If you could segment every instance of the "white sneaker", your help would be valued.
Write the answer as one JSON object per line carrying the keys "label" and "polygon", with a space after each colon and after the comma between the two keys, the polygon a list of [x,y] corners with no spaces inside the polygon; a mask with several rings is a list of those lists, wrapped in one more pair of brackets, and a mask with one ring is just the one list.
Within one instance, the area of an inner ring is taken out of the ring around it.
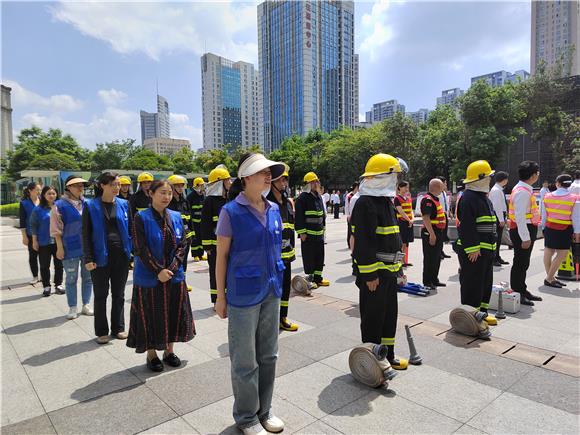
{"label": "white sneaker", "polygon": [[81,314],[88,316],[93,316],[94,314],[93,310],[92,310],[88,304],[87,305],[83,305],[81,312]]}
{"label": "white sneaker", "polygon": [[245,435],[267,435],[266,431],[262,425],[258,423],[252,426],[240,430]]}
{"label": "white sneaker", "polygon": [[278,433],[283,431],[284,427],[284,423],[281,419],[277,417],[272,415],[267,419],[262,421],[261,423],[264,429],[265,429],[269,432],[274,433]]}
{"label": "white sneaker", "polygon": [[69,320],[76,319],[78,316],[77,311],[77,307],[70,307],[69,310],[69,312],[66,317]]}

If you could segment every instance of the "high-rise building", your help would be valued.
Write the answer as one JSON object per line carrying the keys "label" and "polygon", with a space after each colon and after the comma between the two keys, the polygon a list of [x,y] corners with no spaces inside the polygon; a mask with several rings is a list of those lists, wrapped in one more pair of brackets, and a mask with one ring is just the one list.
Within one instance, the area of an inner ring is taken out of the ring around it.
{"label": "high-rise building", "polygon": [[202,88],[203,136],[204,149],[212,149],[224,147],[249,146],[261,144],[259,136],[259,113],[258,74],[253,65],[243,61],[235,62],[211,53],[205,53],[201,58]]}
{"label": "high-rise building", "polygon": [[414,112],[407,112],[406,115],[407,116],[413,120],[418,125],[426,122],[428,118],[429,110],[425,108],[420,108],[422,109],[418,109],[418,111]]}
{"label": "high-rise building", "polygon": [[182,139],[178,139],[162,137],[155,137],[144,140],[143,147],[156,153],[162,155],[170,155],[175,153],[184,148],[191,149],[191,144],[189,140]]}
{"label": "high-rise building", "polygon": [[510,82],[515,83],[529,79],[530,75],[527,71],[523,70],[518,70],[513,74],[504,70],[499,71],[471,78],[471,84],[473,84],[480,80],[484,80],[488,84],[493,87],[501,86],[505,84]]}
{"label": "high-rise building", "polygon": [[12,150],[13,146],[12,112],[11,99],[11,88],[3,85],[1,85],[1,145],[0,149],[2,157],[6,156],[7,151]]}
{"label": "high-rise building", "polygon": [[358,108],[356,104],[358,74],[355,70],[357,65],[354,50],[354,1],[312,1],[268,0],[258,5],[258,25],[259,67],[261,75],[260,91],[262,95],[263,107],[262,117],[263,125],[264,149],[268,151],[278,148],[285,137],[295,134],[304,135],[314,128],[329,132],[342,125],[353,127],[358,119]]}
{"label": "high-rise building", "polygon": [[151,113],[144,111],[140,111],[142,144],[148,139],[153,138],[170,138],[170,115],[168,103],[164,97],[157,95],[157,113]]}
{"label": "high-rise building", "polygon": [[376,123],[392,117],[398,112],[405,113],[405,105],[399,104],[397,100],[389,100],[382,102],[373,104],[372,110],[367,112],[365,118],[367,122]]}
{"label": "high-rise building", "polygon": [[564,65],[563,76],[580,75],[580,33],[579,29],[580,13],[580,1],[576,0],[566,1],[551,1],[532,1],[531,28],[531,75],[535,74],[539,65],[543,60],[549,68],[557,63],[560,58],[564,55]]}
{"label": "high-rise building", "polygon": [[459,88],[455,88],[442,91],[441,97],[437,97],[437,106],[449,104],[456,105],[456,100],[465,93]]}

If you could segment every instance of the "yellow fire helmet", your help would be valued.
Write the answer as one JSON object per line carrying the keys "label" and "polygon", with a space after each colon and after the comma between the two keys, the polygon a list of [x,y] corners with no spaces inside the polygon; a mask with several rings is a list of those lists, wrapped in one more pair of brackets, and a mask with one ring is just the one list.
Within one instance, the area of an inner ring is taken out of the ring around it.
{"label": "yellow fire helmet", "polygon": [[223,165],[219,165],[219,166],[215,168],[211,171],[210,172],[208,176],[208,181],[209,183],[213,183],[220,180],[225,180],[231,178],[228,170]]}
{"label": "yellow fire helmet", "polygon": [[193,182],[193,186],[196,187],[202,185],[206,184],[205,183],[202,177],[196,177]]}
{"label": "yellow fire helmet", "polygon": [[154,181],[154,178],[152,174],[148,172],[144,172],[140,173],[137,179],[137,181],[138,183],[150,181]]}
{"label": "yellow fire helmet", "polygon": [[307,172],[309,173],[305,174],[304,179],[303,178],[304,183],[311,183],[309,182],[319,181],[319,179],[317,175],[313,172]]}
{"label": "yellow fire helmet", "polygon": [[373,156],[369,159],[365,167],[365,172],[361,177],[366,177],[378,175],[383,174],[398,173],[402,172],[401,166],[399,160],[391,155],[385,154],[380,153]]}
{"label": "yellow fire helmet", "polygon": [[120,178],[119,176],[120,184],[123,185],[131,185],[131,179],[127,176],[121,176]]}
{"label": "yellow fire helmet", "polygon": [[463,181],[464,184],[474,182],[493,175],[495,172],[491,167],[489,163],[485,160],[479,160],[471,163],[467,168],[466,173],[466,177]]}
{"label": "yellow fire helmet", "polygon": [[169,176],[167,180],[171,185],[182,184],[187,184],[186,181],[185,177],[182,177],[184,176],[174,174],[174,175]]}

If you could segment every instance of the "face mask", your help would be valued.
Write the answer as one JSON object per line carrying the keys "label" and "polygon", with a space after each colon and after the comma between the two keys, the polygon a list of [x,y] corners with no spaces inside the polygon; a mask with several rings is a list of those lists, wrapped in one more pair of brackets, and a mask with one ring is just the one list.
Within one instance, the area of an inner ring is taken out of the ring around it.
{"label": "face mask", "polygon": [[466,185],[466,189],[479,192],[489,193],[490,189],[490,181],[489,177],[487,177],[480,180],[476,181],[475,181]]}
{"label": "face mask", "polygon": [[303,189],[303,192],[310,193],[311,191],[311,184],[309,183],[310,184],[305,185]]}
{"label": "face mask", "polygon": [[397,179],[397,174],[384,174],[371,178],[365,178],[361,183],[359,187],[360,196],[361,195],[383,197],[393,197],[396,195]]}
{"label": "face mask", "polygon": [[224,190],[223,181],[220,180],[215,182],[208,185],[207,190],[207,196],[222,196],[224,192]]}

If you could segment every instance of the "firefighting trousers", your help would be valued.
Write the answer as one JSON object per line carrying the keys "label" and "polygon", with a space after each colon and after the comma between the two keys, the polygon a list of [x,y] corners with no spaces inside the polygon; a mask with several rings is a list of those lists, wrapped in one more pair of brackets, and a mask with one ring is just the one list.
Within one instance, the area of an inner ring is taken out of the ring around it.
{"label": "firefighting trousers", "polygon": [[289,301],[291,286],[291,262],[284,262],[285,268],[283,276],[283,280],[282,295],[280,305],[280,318],[285,318],[288,314],[288,309]]}
{"label": "firefighting trousers", "polygon": [[207,259],[209,267],[210,287],[210,292],[211,302],[215,304],[217,299],[217,292],[216,269],[216,254],[217,254],[215,249],[207,252]]}
{"label": "firefighting trousers", "polygon": [[194,257],[202,257],[204,254],[204,252],[201,241],[201,223],[194,223],[194,228],[195,234],[192,241],[191,248],[191,255]]}
{"label": "firefighting trousers", "polygon": [[439,230],[435,230],[436,240],[435,245],[431,246],[429,243],[429,234],[424,228],[421,232],[423,253],[423,286],[435,286],[439,281],[438,276],[441,260],[441,252],[443,244],[443,232]]}
{"label": "firefighting trousers", "polygon": [[480,257],[474,262],[469,261],[468,257],[463,249],[459,249],[458,255],[461,269],[459,277],[460,281],[461,304],[468,305],[486,312],[489,306],[493,282],[493,263],[495,255],[495,251],[482,249]]}
{"label": "firefighting trousers", "polygon": [[324,264],[324,257],[325,251],[324,244],[324,240],[322,236],[314,236],[308,235],[305,242],[301,242],[302,255],[303,261],[304,271],[306,275],[310,276],[315,283],[320,283],[322,280],[322,275]]}
{"label": "firefighting trousers", "polygon": [[365,281],[357,277],[356,284],[359,289],[359,306],[361,317],[361,337],[363,343],[373,343],[394,346],[397,323],[398,307],[397,293],[398,289],[397,281],[395,276],[381,274],[379,278],[379,284],[373,293],[369,290]]}

